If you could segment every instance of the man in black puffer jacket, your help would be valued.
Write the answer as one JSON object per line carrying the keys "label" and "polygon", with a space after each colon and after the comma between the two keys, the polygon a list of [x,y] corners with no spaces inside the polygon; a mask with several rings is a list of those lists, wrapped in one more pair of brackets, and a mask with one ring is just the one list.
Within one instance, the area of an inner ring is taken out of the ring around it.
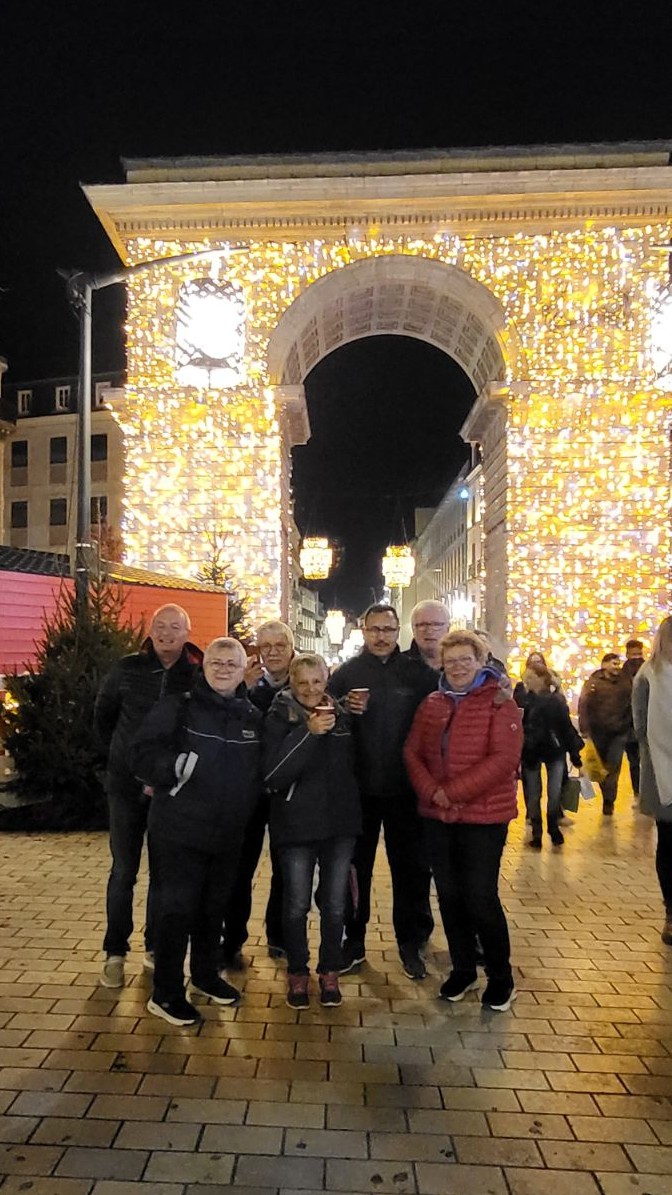
{"label": "man in black puffer jacket", "polygon": [[356,750],[356,774],[362,799],[363,832],[357,844],[355,859],[359,892],[359,907],[346,919],[346,969],[352,969],[365,959],[365,934],[370,915],[371,882],[381,824],[384,828],[386,850],[392,876],[394,929],[404,970],[411,979],[425,978],[426,970],[421,951],[434,926],[429,901],[431,874],[425,858],[421,824],[417,813],[416,799],[407,776],[402,751],[418,705],[437,688],[438,674],[421,660],[401,654],[398,647],[399,623],[395,608],[385,604],[375,604],[366,611],[363,622],[364,646],[361,653],[338,668],[329,682],[329,692],[339,699],[346,698],[346,706],[354,716],[353,726]]}
{"label": "man in black puffer jacket", "polygon": [[147,1010],[173,1024],[186,1025],[201,1019],[184,994],[184,964],[189,938],[191,942],[190,963],[192,986],[218,1005],[232,1004],[240,994],[218,974],[220,930],[227,898],[235,876],[245,832],[260,797],[260,729],[263,715],[250,704],[243,680],[247,657],[239,641],[219,637],[206,648],[202,673],[190,694],[166,699],[152,710],[136,736],[132,760],[137,774],[153,790],[148,821],[150,861],[157,902],[155,949],[154,991]]}
{"label": "man in black puffer jacket", "polygon": [[[107,925],[103,946],[106,956],[100,980],[103,986],[115,988],[124,984],[124,962],[133,928],[133,893],[138,873],[147,823],[148,802],[132,770],[130,755],[132,739],[150,709],[164,696],[188,691],[192,685],[202,659],[202,652],[188,641],[190,622],[188,614],[182,607],[172,604],[161,607],[153,614],[148,638],[140,651],[119,660],[104,679],[97,695],[94,714],[94,732],[107,757],[106,789],[109,809],[110,845],[112,864],[107,887]],[[150,970],[153,965],[153,890],[150,882],[145,925],[145,967]]]}

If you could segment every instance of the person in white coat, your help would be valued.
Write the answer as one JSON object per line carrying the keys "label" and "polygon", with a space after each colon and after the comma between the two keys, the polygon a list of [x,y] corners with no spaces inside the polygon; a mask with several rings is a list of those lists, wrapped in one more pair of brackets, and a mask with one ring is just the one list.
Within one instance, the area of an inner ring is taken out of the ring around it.
{"label": "person in white coat", "polygon": [[665,908],[665,922],[661,936],[664,943],[672,946],[672,617],[668,616],[661,622],[655,637],[650,659],[643,664],[634,679],[632,697],[634,733],[639,744],[641,765],[640,790],[642,811],[655,819],[657,828],[656,868]]}

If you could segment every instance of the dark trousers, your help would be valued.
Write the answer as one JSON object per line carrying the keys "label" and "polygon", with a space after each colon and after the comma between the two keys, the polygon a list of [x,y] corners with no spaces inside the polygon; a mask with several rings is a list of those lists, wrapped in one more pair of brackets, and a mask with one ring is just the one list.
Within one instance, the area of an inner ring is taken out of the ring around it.
{"label": "dark trousers", "polygon": [[[522,768],[522,781],[526,807],[534,833],[541,833],[542,825],[541,801],[542,795],[542,763],[532,765],[524,764]],[[561,802],[561,792],[566,770],[566,762],[564,757],[545,764],[547,779],[547,824],[549,831],[556,826],[562,813]]]}
{"label": "dark trousers", "polygon": [[349,873],[356,841],[354,837],[338,837],[320,841],[287,845],[279,849],[283,881],[283,938],[287,954],[287,969],[290,974],[307,974],[309,954],[307,936],[307,919],[311,904],[315,867],[319,867],[319,902],[321,935],[318,964],[318,973],[339,971],[342,966],[342,942]]}
{"label": "dark trousers", "polygon": [[607,776],[600,783],[604,806],[613,807],[616,797],[623,756],[626,745],[625,736],[620,735],[604,741],[595,739],[595,745],[604,765],[607,769]]}
{"label": "dark trousers", "polygon": [[480,941],[489,978],[511,980],[509,932],[505,914],[498,893],[500,863],[508,828],[506,824],[478,825],[456,823],[448,824],[428,819],[425,823],[426,840],[444,928],[454,970],[462,972],[476,972],[476,935]]}
{"label": "dark trousers", "polygon": [[[259,803],[246,829],[236,874],[227,900],[222,931],[222,941],[225,954],[233,955],[239,951],[248,938],[248,922],[251,914],[253,881],[263,849],[265,833],[269,818],[269,797],[265,796]],[[265,914],[266,931],[268,944],[282,947],[282,874],[280,862],[274,849],[270,853],[272,870],[270,891]]]}
{"label": "dark trousers", "polygon": [[[133,898],[147,826],[149,799],[142,796],[140,786],[136,781],[120,782],[109,780],[107,790],[109,814],[109,840],[112,862],[106,893],[107,927],[102,949],[108,954],[124,956],[130,950],[129,941],[133,931]],[[151,881],[147,899],[145,927],[145,947],[148,952],[153,949],[154,893]]]}
{"label": "dark trousers", "polygon": [[635,739],[626,741],[625,750],[627,757],[633,791],[636,797],[639,795],[640,787],[640,755],[639,744]]}
{"label": "dark trousers", "polygon": [[346,919],[347,940],[363,946],[370,917],[371,883],[381,826],[384,830],[386,852],[391,873],[393,893],[393,924],[398,946],[420,946],[429,938],[434,926],[430,905],[431,872],[427,861],[421,822],[416,810],[415,798],[410,792],[380,797],[362,797],[363,831],[357,842],[353,861],[356,869],[359,895],[357,912],[350,906]]}
{"label": "dark trousers", "polygon": [[664,821],[656,821],[657,833],[656,869],[665,908],[668,915],[672,915],[672,822]]}
{"label": "dark trousers", "polygon": [[184,968],[187,946],[191,942],[190,971],[193,982],[198,986],[207,986],[218,977],[219,944],[222,920],[240,850],[240,843],[231,843],[224,852],[212,853],[188,847],[152,834],[149,839],[149,852],[156,900],[154,994],[156,1000],[171,1000],[184,994]]}

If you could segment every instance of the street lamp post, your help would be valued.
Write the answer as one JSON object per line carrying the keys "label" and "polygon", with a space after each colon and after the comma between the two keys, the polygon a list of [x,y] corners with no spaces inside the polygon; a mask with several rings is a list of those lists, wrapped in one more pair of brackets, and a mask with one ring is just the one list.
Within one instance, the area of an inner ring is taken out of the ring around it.
{"label": "street lamp post", "polygon": [[65,275],[67,296],[78,315],[80,327],[79,345],[77,507],[75,570],[75,589],[78,612],[82,613],[87,607],[88,601],[91,543],[91,521],[90,502],[91,480],[91,392],[92,370],[92,298],[94,292],[121,283],[136,274],[163,265],[190,261],[205,257],[224,256],[247,251],[245,247],[232,249],[210,249],[155,259],[106,273],[91,273],[75,271]]}

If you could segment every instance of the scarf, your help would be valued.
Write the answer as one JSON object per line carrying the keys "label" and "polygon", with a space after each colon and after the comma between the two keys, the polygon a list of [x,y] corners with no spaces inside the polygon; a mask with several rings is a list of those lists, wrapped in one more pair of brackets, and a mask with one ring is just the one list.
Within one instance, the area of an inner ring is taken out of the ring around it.
{"label": "scarf", "polygon": [[647,739],[660,802],[664,806],[672,806],[672,663],[662,659],[658,668],[648,667],[649,695],[647,718]]}

